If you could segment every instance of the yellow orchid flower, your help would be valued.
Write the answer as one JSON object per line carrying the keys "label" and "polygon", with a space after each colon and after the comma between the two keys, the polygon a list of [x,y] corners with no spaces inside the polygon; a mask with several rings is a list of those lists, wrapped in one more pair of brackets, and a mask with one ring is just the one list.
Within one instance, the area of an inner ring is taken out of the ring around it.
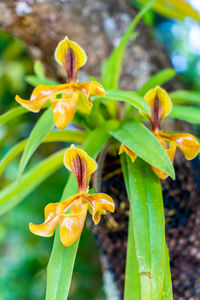
{"label": "yellow orchid flower", "polygon": [[81,113],[90,113],[92,107],[92,103],[90,99],[90,95],[96,95],[105,96],[105,91],[102,85],[97,82],[91,81],[83,83],[77,83],[77,71],[86,63],[87,57],[83,49],[76,43],[65,37],[58,45],[55,51],[55,60],[64,67],[67,75],[68,83],[55,86],[42,85],[35,88],[32,93],[30,100],[24,100],[17,95],[16,97],[16,101],[29,110],[33,112],[39,112],[42,107],[50,100],[53,109],[54,121],[55,124],[58,129],[64,129],[73,119],[77,108]]}
{"label": "yellow orchid flower", "polygon": [[[200,145],[197,140],[193,135],[186,133],[168,133],[162,132],[160,127],[162,119],[166,117],[170,112],[172,108],[172,104],[170,99],[166,91],[158,86],[147,92],[144,98],[149,106],[151,114],[150,115],[146,115],[149,119],[152,125],[152,131],[163,147],[170,158],[171,162],[173,162],[174,156],[177,148],[179,148],[187,160],[190,160],[196,157],[200,151]],[[119,150],[119,154],[122,154],[124,152],[128,154],[133,163],[137,157],[137,155],[125,145],[121,145]],[[156,168],[157,167],[151,166],[156,175],[163,180],[169,176],[164,172]],[[167,142],[170,145],[167,148]],[[144,115],[143,111],[140,113]]]}
{"label": "yellow orchid flower", "polygon": [[[94,223],[98,224],[102,215],[105,211],[114,212],[115,207],[114,202],[111,197],[103,193],[92,194],[88,194],[88,182],[91,175],[97,168],[97,164],[92,158],[88,156],[86,152],[73,146],[66,150],[64,161],[65,166],[74,174],[78,185],[78,193],[61,202],[48,204],[45,208],[45,219],[44,223],[37,225],[30,223],[29,226],[30,231],[35,234],[41,236],[48,237],[53,235],[57,226],[60,225],[60,237],[61,241],[64,246],[70,246],[77,241],[81,234],[85,221],[87,210],[91,213]],[[69,214],[65,213],[70,210]]]}

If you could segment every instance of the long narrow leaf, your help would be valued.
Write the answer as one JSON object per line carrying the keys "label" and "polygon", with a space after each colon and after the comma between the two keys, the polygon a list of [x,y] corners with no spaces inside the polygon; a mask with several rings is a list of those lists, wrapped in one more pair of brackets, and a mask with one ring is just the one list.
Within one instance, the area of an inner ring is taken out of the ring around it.
{"label": "long narrow leaf", "polygon": [[133,227],[135,240],[135,244],[140,275],[141,293],[141,299],[148,299],[157,300],[162,299],[165,268],[165,237],[164,214],[163,201],[162,196],[161,185],[159,180],[150,167],[150,166],[140,159],[136,159],[134,165],[128,157],[128,172],[129,176],[130,202],[131,212],[133,219]]}
{"label": "long narrow leaf", "polygon": [[64,149],[52,155],[37,165],[29,171],[23,175],[20,182],[16,181],[12,183],[0,192],[0,215],[1,215],[18,204],[32,191],[42,182],[61,167],[63,161]]}
{"label": "long narrow leaf", "polygon": [[147,114],[150,114],[149,106],[148,106],[146,101],[137,93],[133,91],[125,91],[117,89],[107,90],[105,98],[117,101],[122,101],[131,104],[131,105]]}
{"label": "long narrow leaf", "polygon": [[176,75],[176,73],[174,69],[168,68],[170,69],[167,69],[160,71],[154,75],[150,77],[150,79],[146,81],[138,91],[138,93],[142,96],[144,96],[147,91],[148,93],[148,90],[153,88],[158,85],[161,85],[165,83],[171,79]]}
{"label": "long narrow leaf", "polygon": [[148,203],[149,225],[150,242],[151,262],[151,267],[152,289],[152,300],[162,299],[163,284],[164,280],[165,260],[165,226],[164,211],[162,194],[161,185],[159,178],[155,175],[150,166],[145,163],[141,161],[140,163],[140,167],[143,171],[143,174],[146,187],[146,192]]}
{"label": "long narrow leaf", "polygon": [[49,133],[53,126],[53,114],[51,106],[50,108],[45,111],[40,118],[34,127],[31,133],[27,143],[24,150],[20,163],[18,173],[19,180],[29,160],[34,152],[40,144],[46,135]]}
{"label": "long narrow leaf", "polygon": [[135,241],[135,245],[137,258],[140,277],[141,295],[141,300],[151,300],[152,289],[151,276],[151,257],[150,244],[148,212],[148,205],[145,187],[145,180],[143,170],[140,165],[140,159],[137,159],[134,165],[128,157],[128,162],[129,183],[130,195],[130,199],[129,197],[130,205],[130,214],[132,214],[133,222],[133,229]]}
{"label": "long narrow leaf", "polygon": [[0,116],[0,125],[2,125],[17,117],[21,115],[29,112],[26,108],[22,107],[18,107],[16,108],[10,109],[9,111]]}
{"label": "long narrow leaf", "polygon": [[[82,131],[77,131],[68,130],[64,131],[55,131],[49,132],[49,133],[42,141],[42,143],[49,142],[69,142],[81,144],[85,141],[87,135],[86,133]],[[0,175],[1,175],[10,162],[18,156],[24,149],[27,143],[28,139],[25,139],[17,144],[12,148],[9,151],[2,159],[0,162]]]}
{"label": "long narrow leaf", "polygon": [[[68,296],[69,289],[71,281],[72,274],[79,241],[70,247],[65,247],[61,244],[58,230],[57,230],[51,255],[47,270],[47,285],[46,300],[66,300]],[[91,133],[85,143],[83,148],[88,154],[94,158],[96,157],[107,141],[110,136],[106,133],[107,125],[105,125],[101,128],[98,128]],[[66,198],[72,194],[77,192],[77,186],[74,177],[71,175],[67,184],[64,190],[61,200],[62,201]]]}
{"label": "long narrow leaf", "polygon": [[106,89],[117,88],[121,72],[121,70],[122,62],[125,50],[130,39],[133,38],[133,32],[136,26],[141,19],[144,15],[150,8],[155,1],[156,0],[150,0],[141,10],[136,16],[130,24],[126,31],[122,37],[119,44],[113,51],[108,60],[104,63],[102,77],[102,82],[104,86]]}
{"label": "long narrow leaf", "polygon": [[193,124],[200,124],[200,106],[190,106],[174,105],[172,110],[171,112],[168,116],[169,118],[173,118],[181,120],[192,123]]}
{"label": "long narrow leaf", "polygon": [[162,170],[168,174],[174,179],[174,170],[171,162],[167,154],[164,149],[159,142],[155,137],[144,125],[139,122],[135,120],[131,120],[123,122],[118,129],[110,131],[111,136],[112,135],[123,144],[124,144],[133,151],[140,157],[147,162],[152,165]]}
{"label": "long narrow leaf", "polygon": [[169,93],[169,95],[174,105],[175,104],[200,104],[200,92],[194,91],[183,90],[180,90],[176,91]]}
{"label": "long narrow leaf", "polygon": [[[132,214],[129,214],[129,218],[128,239],[127,249],[126,260],[125,281],[124,296],[124,300],[130,300],[134,299],[136,300],[140,300],[140,279],[138,265],[136,252],[134,235],[133,226],[133,218]],[[121,157],[121,163],[126,189],[129,199],[130,199],[129,177],[128,175],[127,162],[126,156],[124,153]]]}
{"label": "long narrow leaf", "polygon": [[164,283],[163,296],[162,300],[173,300],[173,296],[172,283],[171,279],[170,262],[168,248],[167,249],[167,244],[166,244],[165,261],[165,272]]}

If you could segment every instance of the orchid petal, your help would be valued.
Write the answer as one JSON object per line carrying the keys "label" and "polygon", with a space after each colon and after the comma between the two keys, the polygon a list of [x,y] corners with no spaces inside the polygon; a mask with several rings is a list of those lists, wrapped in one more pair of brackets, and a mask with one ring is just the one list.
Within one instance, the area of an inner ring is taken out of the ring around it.
{"label": "orchid petal", "polygon": [[41,85],[35,88],[32,93],[30,99],[31,100],[25,100],[21,98],[17,95],[15,99],[16,99],[17,102],[29,110],[33,112],[39,112],[40,110],[47,102],[51,97],[53,93],[57,93],[61,92],[69,86],[69,84],[60,84],[62,85],[53,86]]}
{"label": "orchid petal", "polygon": [[137,157],[137,155],[125,145],[123,143],[120,147],[119,151],[119,155],[120,155],[125,152],[131,159],[132,162],[134,163]]}
{"label": "orchid petal", "polygon": [[[173,141],[172,143],[171,141],[169,149],[165,149],[165,150],[169,157],[172,163],[173,163],[175,153],[176,149],[176,145]],[[165,180],[168,176],[168,174],[157,168],[153,166],[151,166],[154,172],[160,179]],[[166,148],[165,146],[164,148]]]}
{"label": "orchid petal", "polygon": [[82,150],[77,148],[73,145],[71,145],[71,147],[66,150],[64,158],[64,163],[66,167],[67,168],[73,173],[76,179],[78,184],[78,188],[79,192],[81,192],[86,193],[88,189],[88,182],[89,178],[94,171],[96,170],[97,166],[96,162],[90,157],[88,156],[86,152]]}
{"label": "orchid petal", "polygon": [[35,234],[40,236],[49,237],[53,235],[56,228],[59,222],[59,218],[58,213],[59,212],[62,210],[62,205],[59,203],[49,203],[45,208],[45,222],[39,225],[33,224],[34,223],[29,223],[29,228],[31,232]]}
{"label": "orchid petal", "polygon": [[107,211],[110,212],[114,212],[115,208],[115,206],[114,202],[112,198],[106,194],[102,193],[97,193],[99,194],[85,195],[84,197],[90,204],[90,211],[92,215],[92,218],[95,224],[95,225],[99,223],[101,216],[101,214],[104,214],[106,210]]}
{"label": "orchid petal", "polygon": [[160,132],[160,137],[161,135],[164,139],[175,142],[177,147],[179,148],[184,155],[187,160],[191,160],[191,159],[195,158],[200,151],[200,145],[195,137],[195,136],[192,135],[187,133],[179,134],[161,133]]}
{"label": "orchid petal", "polygon": [[77,75],[77,71],[86,63],[87,59],[86,53],[85,52],[76,42],[72,41],[69,40],[66,36],[58,45],[55,51],[55,58],[58,63],[64,67],[67,73],[69,83],[70,82],[76,82]]}
{"label": "orchid petal", "polygon": [[51,99],[51,103],[53,108],[54,122],[57,128],[60,129],[64,129],[73,119],[76,111],[76,107],[79,95],[78,96],[78,92],[74,92],[73,90],[69,89],[68,89],[64,91],[62,95],[62,98],[58,99],[55,98]]}
{"label": "orchid petal", "polygon": [[170,99],[166,91],[158,86],[156,86],[156,87],[148,91],[144,97],[150,109],[151,113],[151,120],[154,127],[154,131],[156,129],[160,129],[160,121],[169,114],[172,108],[172,104]]}
{"label": "orchid petal", "polygon": [[67,247],[70,246],[77,241],[80,236],[82,232],[85,221],[86,216],[87,212],[88,204],[83,204],[80,212],[76,213],[71,213],[67,215],[62,214],[60,217],[60,236],[62,244]]}
{"label": "orchid petal", "polygon": [[79,100],[78,103],[77,108],[81,113],[88,114],[90,113],[92,107],[92,103],[90,99],[90,96],[93,95],[105,96],[105,91],[103,87],[100,83],[91,81],[89,82],[81,83],[76,85],[76,87],[74,86],[76,88],[80,90]]}

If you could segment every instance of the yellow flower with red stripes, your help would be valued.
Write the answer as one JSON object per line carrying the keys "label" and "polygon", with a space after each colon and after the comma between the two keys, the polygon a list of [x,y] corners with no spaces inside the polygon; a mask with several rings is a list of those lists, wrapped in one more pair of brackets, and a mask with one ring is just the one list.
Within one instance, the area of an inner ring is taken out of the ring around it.
{"label": "yellow flower with red stripes", "polygon": [[98,224],[101,218],[101,214],[105,214],[106,211],[110,212],[114,212],[115,208],[114,202],[112,198],[106,194],[102,193],[92,194],[88,194],[88,182],[91,175],[97,168],[97,164],[92,158],[88,156],[86,152],[72,145],[65,153],[64,162],[65,166],[74,174],[78,185],[78,193],[61,202],[48,204],[45,208],[45,219],[44,223],[37,225],[30,223],[29,225],[30,231],[37,235],[47,237],[52,236],[57,226],[60,225],[60,237],[61,241],[64,246],[70,246],[77,241],[81,234],[85,221],[87,210],[91,213],[94,223]]}
{"label": "yellow flower with red stripes", "polygon": [[53,109],[54,121],[55,124],[58,129],[63,129],[73,120],[76,110],[78,110],[82,113],[90,113],[92,107],[92,103],[90,97],[92,95],[96,95],[105,96],[105,91],[102,85],[97,82],[91,81],[83,83],[77,83],[77,76],[78,70],[87,62],[87,57],[84,50],[76,43],[65,37],[58,45],[55,52],[55,60],[64,67],[67,75],[68,83],[55,86],[40,85],[33,90],[30,100],[25,100],[16,95],[16,101],[29,110],[33,112],[39,112],[44,105],[50,100]]}
{"label": "yellow flower with red stripes", "polygon": [[[150,120],[152,127],[152,131],[163,147],[170,158],[171,162],[173,162],[174,157],[177,147],[181,151],[187,160],[191,160],[191,159],[195,158],[200,151],[200,145],[197,140],[193,135],[186,133],[167,133],[161,131],[161,122],[170,112],[172,108],[172,104],[170,99],[166,91],[158,86],[157,86],[146,93],[145,97],[144,97],[150,109],[150,115],[145,114],[146,117]],[[128,154],[133,163],[137,157],[137,155],[125,145],[120,146],[119,154],[122,154],[124,152]],[[153,171],[155,172],[158,177],[164,180],[169,176],[166,173],[156,167],[152,166]],[[142,111],[141,114],[145,115]]]}

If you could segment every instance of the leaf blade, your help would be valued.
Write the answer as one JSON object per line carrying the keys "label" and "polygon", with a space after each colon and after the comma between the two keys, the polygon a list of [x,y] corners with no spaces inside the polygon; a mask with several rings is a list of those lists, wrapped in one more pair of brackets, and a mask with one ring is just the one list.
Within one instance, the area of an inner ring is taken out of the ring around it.
{"label": "leaf blade", "polygon": [[[30,170],[23,175],[20,182],[17,180],[12,183],[0,192],[0,215],[1,215],[18,204],[32,191],[42,182],[61,167],[63,160],[64,150],[61,150],[47,158]],[[40,176],[37,175],[40,174]]]}
{"label": "leaf blade", "polygon": [[158,85],[160,86],[161,85],[165,83],[174,77],[176,74],[175,70],[171,68],[169,68],[158,72],[152,76],[146,81],[138,91],[138,93],[142,96],[144,96],[148,90],[152,89],[153,88]]}
{"label": "leaf blade", "polygon": [[168,118],[173,118],[188,122],[194,124],[200,124],[200,107],[198,106],[190,106],[174,105],[171,112],[168,116]]}
{"label": "leaf blade", "polygon": [[40,144],[46,135],[49,133],[53,126],[53,114],[51,106],[50,108],[45,111],[37,122],[32,131],[28,139],[28,141],[25,147],[20,163],[18,173],[18,178],[19,180],[26,166],[32,155]]}
{"label": "leaf blade", "polygon": [[110,131],[110,134],[113,136],[123,144],[124,144],[133,151],[140,157],[144,160],[167,173],[173,178],[175,177],[174,170],[171,162],[167,154],[162,146],[152,133],[142,124],[135,120],[129,120],[122,123],[118,129]]}
{"label": "leaf blade", "polygon": [[133,91],[124,91],[117,89],[107,90],[105,98],[117,101],[117,100],[125,102],[130,104],[136,108],[143,111],[145,113],[149,115],[150,114],[150,110],[148,105],[146,101],[137,93]]}

